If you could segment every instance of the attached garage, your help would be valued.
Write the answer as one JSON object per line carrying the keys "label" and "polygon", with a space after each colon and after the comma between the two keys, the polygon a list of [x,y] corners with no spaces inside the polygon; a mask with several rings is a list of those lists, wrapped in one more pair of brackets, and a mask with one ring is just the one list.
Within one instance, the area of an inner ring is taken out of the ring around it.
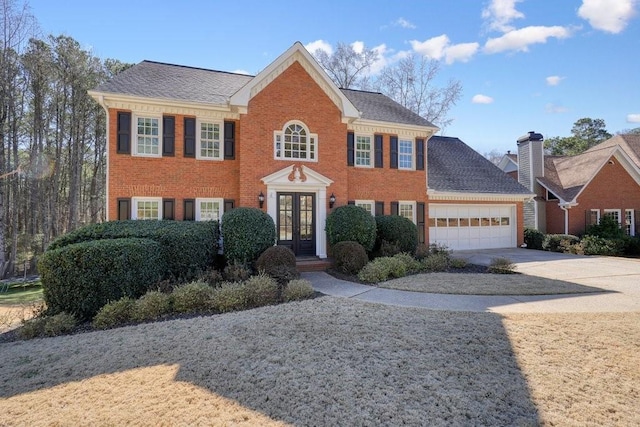
{"label": "attached garage", "polygon": [[516,205],[430,204],[429,209],[429,242],[445,245],[450,249],[457,250],[500,248],[517,247],[517,222]]}

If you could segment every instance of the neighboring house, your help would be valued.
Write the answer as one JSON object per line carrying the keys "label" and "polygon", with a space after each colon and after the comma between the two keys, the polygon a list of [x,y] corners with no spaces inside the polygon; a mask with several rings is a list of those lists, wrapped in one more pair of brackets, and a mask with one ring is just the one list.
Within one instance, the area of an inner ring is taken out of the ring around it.
{"label": "neighboring house", "polygon": [[532,132],[518,139],[518,157],[501,160],[500,167],[506,172],[510,161],[515,160],[519,166],[518,181],[536,193],[536,198],[525,205],[525,224],[547,233],[583,234],[588,226],[597,223],[603,215],[609,215],[617,221],[628,235],[637,235],[640,224],[640,135],[617,135],[578,155],[570,156],[553,156],[544,154],[542,135]]}
{"label": "neighboring house", "polygon": [[[525,188],[508,186],[510,179],[499,173],[489,182],[484,175],[492,170],[485,164],[467,170],[465,161],[478,154],[456,139],[431,138],[437,127],[382,94],[338,88],[298,41],[256,76],[251,76],[145,61],[134,66],[88,93],[106,109],[108,119],[107,219],[163,219],[196,220],[220,219],[224,212],[238,206],[262,208],[275,220],[278,244],[290,247],[298,255],[327,256],[326,217],[335,207],[349,203],[360,205],[373,215],[396,214],[407,217],[417,225],[420,242],[439,241],[453,248],[514,247],[523,243],[522,205],[532,195]],[[464,180],[438,180],[436,176],[464,175]],[[466,180],[492,185],[464,187]]]}
{"label": "neighboring house", "polygon": [[507,154],[503,156],[501,160],[498,165],[500,169],[517,181],[518,179],[518,166],[517,155],[510,152],[512,151],[507,151]]}

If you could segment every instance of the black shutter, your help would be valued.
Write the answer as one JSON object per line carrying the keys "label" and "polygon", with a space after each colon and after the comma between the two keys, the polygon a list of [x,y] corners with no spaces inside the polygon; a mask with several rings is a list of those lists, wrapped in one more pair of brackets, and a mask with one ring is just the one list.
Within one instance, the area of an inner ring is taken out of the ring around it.
{"label": "black shutter", "polygon": [[349,205],[355,205],[355,201],[351,200],[346,203]]}
{"label": "black shutter", "polygon": [[424,154],[425,148],[425,143],[424,139],[416,139],[416,170],[424,170],[425,168],[425,158]]}
{"label": "black shutter", "polygon": [[130,154],[131,128],[131,113],[127,112],[117,112],[117,154]]}
{"label": "black shutter", "polygon": [[131,217],[131,200],[127,198],[118,198],[117,201],[117,220],[129,220]]}
{"label": "black shutter", "polygon": [[376,201],[375,204],[375,216],[380,216],[384,215],[384,202],[382,201]]}
{"label": "black shutter", "polygon": [[395,201],[397,202],[391,202],[391,215],[399,215],[399,202]]}
{"label": "black shutter", "polygon": [[425,202],[417,202],[416,207],[417,205],[417,212],[416,219],[417,217],[418,243],[425,243]]}
{"label": "black shutter", "polygon": [[175,199],[163,199],[162,219],[165,220],[174,220],[175,218],[174,205],[175,207]]}
{"label": "black shutter", "polygon": [[195,200],[193,199],[185,199],[184,202],[184,220],[187,221],[194,221],[195,219]]}
{"label": "black shutter", "polygon": [[375,144],[374,149],[375,147],[375,167],[378,168],[382,168],[383,166],[383,135],[375,135],[374,138]]}
{"label": "black shutter", "polygon": [[234,209],[235,201],[230,199],[225,199],[224,202],[224,212]]}
{"label": "black shutter", "polygon": [[175,156],[175,116],[163,116],[163,137],[162,156]]}
{"label": "black shutter", "polygon": [[390,167],[396,169],[398,168],[398,137],[396,136],[391,136],[390,139]]}
{"label": "black shutter", "polygon": [[354,166],[354,133],[350,132],[347,135],[347,165],[350,166]]}
{"label": "black shutter", "polygon": [[195,118],[184,118],[184,157],[195,157],[196,153],[196,122]]}
{"label": "black shutter", "polygon": [[231,160],[235,159],[235,122],[224,122],[224,160]]}

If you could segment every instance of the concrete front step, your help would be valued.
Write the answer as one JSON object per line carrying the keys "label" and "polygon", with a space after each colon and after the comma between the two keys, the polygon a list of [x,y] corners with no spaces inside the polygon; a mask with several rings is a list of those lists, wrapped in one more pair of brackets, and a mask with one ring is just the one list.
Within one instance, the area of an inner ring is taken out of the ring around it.
{"label": "concrete front step", "polygon": [[315,257],[306,257],[304,258],[297,258],[296,263],[297,269],[301,272],[324,271],[331,267],[331,261],[327,259],[322,259]]}

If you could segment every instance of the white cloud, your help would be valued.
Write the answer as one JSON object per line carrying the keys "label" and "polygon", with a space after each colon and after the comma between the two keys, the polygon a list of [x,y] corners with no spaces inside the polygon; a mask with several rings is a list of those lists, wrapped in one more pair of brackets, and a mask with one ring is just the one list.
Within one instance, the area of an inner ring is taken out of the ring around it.
{"label": "white cloud", "polygon": [[547,103],[545,106],[545,112],[549,114],[558,114],[567,112],[568,110],[566,107],[559,105],[551,103]]}
{"label": "white cloud", "polygon": [[247,71],[242,69],[237,69],[232,72],[238,74],[250,75],[252,74]]}
{"label": "white cloud", "polygon": [[549,76],[545,79],[548,86],[557,86],[560,82],[560,81],[565,79],[565,77],[557,76]]}
{"label": "white cloud", "polygon": [[475,94],[472,99],[472,103],[477,104],[490,104],[494,102],[493,98],[489,96],[481,94]]}
{"label": "white cloud", "polygon": [[313,54],[319,49],[325,52],[330,55],[333,53],[333,49],[331,45],[327,42],[321,39],[309,43],[303,46],[307,49],[307,51]]}
{"label": "white cloud", "polygon": [[393,25],[408,29],[413,29],[417,28],[415,24],[412,23],[404,18],[401,17],[397,19],[397,20],[393,22]]}
{"label": "white cloud", "polygon": [[376,61],[372,64],[369,70],[369,75],[376,75],[386,66],[390,63],[395,61],[395,59],[389,57],[390,52],[387,48],[386,44],[382,44],[372,48],[372,50],[378,53],[378,57]]}
{"label": "white cloud", "polygon": [[556,38],[561,39],[570,37],[571,31],[567,28],[559,26],[530,26],[515,30],[509,31],[502,36],[488,39],[484,47],[484,52],[491,54],[506,51],[518,51],[527,52],[530,44],[545,43],[548,38]]}
{"label": "white cloud", "polygon": [[487,20],[490,29],[505,32],[515,29],[510,24],[511,21],[515,19],[524,18],[525,15],[515,9],[515,4],[523,0],[492,0],[488,6],[482,11],[482,17]]}
{"label": "white cloud", "polygon": [[450,64],[457,61],[468,62],[479,49],[479,43],[471,43],[451,44],[447,35],[444,34],[439,36],[428,39],[422,42],[415,40],[410,41],[413,50],[417,53],[432,59],[439,60],[444,58],[447,64]]}
{"label": "white cloud", "polygon": [[616,34],[621,32],[636,13],[635,8],[637,0],[583,0],[582,4],[578,10],[578,15],[582,18],[588,21],[591,26],[596,29]]}
{"label": "white cloud", "polygon": [[640,114],[628,114],[626,118],[626,121],[629,123],[640,123]]}
{"label": "white cloud", "polygon": [[354,52],[360,54],[363,52],[364,48],[364,42],[360,41],[356,41],[352,43],[351,46]]}

